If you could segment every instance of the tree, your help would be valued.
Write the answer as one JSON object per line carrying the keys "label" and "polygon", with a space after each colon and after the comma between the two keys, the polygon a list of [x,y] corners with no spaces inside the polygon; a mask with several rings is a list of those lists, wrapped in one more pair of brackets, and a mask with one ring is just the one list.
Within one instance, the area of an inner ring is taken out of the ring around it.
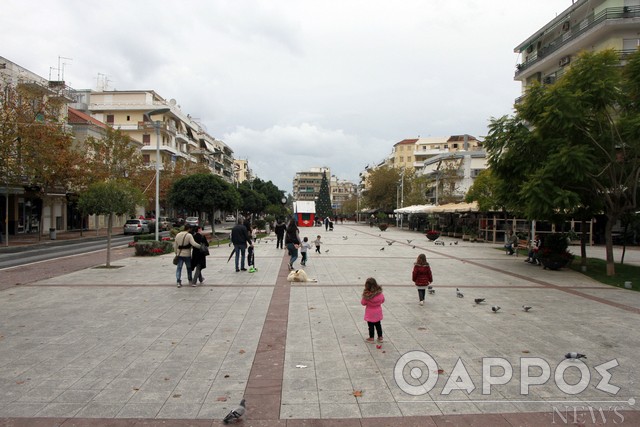
{"label": "tree", "polygon": [[208,213],[213,231],[214,227],[214,213],[216,209],[227,210],[234,210],[241,205],[241,200],[237,190],[230,184],[225,181],[219,176],[210,174],[194,174],[179,179],[174,182],[169,192],[168,199],[173,206],[200,213]]}
{"label": "tree", "polygon": [[102,138],[98,139],[91,137],[86,139],[85,144],[87,147],[87,163],[92,173],[88,175],[93,181],[103,181],[111,179],[127,179],[131,181],[135,181],[139,186],[143,186],[141,174],[145,167],[139,150],[132,142],[129,136],[117,129],[107,127],[105,134]]}
{"label": "tree", "polygon": [[401,178],[399,169],[384,165],[372,171],[368,177],[369,187],[363,194],[367,207],[374,209],[380,209],[384,211],[390,211],[397,207],[397,191]]}
{"label": "tree", "polygon": [[241,210],[246,213],[260,214],[264,212],[268,204],[268,200],[266,196],[251,188],[251,184],[247,181],[243,181],[238,188],[241,199]]}
{"label": "tree", "polygon": [[328,182],[326,172],[323,172],[323,175],[317,202],[316,205],[316,216],[323,218],[328,217],[332,217],[333,213],[330,195],[330,191]]}
{"label": "tree", "polygon": [[570,216],[588,216],[602,210],[607,218],[605,229],[607,272],[610,276],[615,274],[613,254],[612,228],[624,213],[636,209],[640,170],[640,51],[628,56],[626,65],[620,67],[620,58],[614,50],[595,53],[583,53],[553,85],[534,84],[527,92],[522,104],[517,105],[515,116],[492,119],[489,134],[484,143],[493,171],[499,179],[498,198],[508,206],[520,206],[527,217],[557,221]]}
{"label": "tree", "polygon": [[474,182],[465,195],[465,201],[469,203],[476,201],[480,212],[485,212],[498,210],[501,207],[496,194],[496,190],[499,180],[494,175],[490,169],[485,169],[479,173]]}
{"label": "tree", "polygon": [[106,267],[110,267],[110,256],[113,215],[121,215],[133,213],[137,205],[141,203],[143,197],[141,192],[136,187],[126,180],[109,180],[91,184],[86,190],[81,193],[78,202],[78,206],[81,211],[87,214],[104,215],[108,215],[107,228],[107,254]]}

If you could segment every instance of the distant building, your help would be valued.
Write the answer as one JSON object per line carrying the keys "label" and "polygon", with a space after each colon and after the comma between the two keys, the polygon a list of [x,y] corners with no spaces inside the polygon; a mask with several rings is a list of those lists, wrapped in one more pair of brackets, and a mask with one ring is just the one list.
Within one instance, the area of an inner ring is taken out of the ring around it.
{"label": "distant building", "polygon": [[327,179],[331,176],[329,167],[313,167],[306,171],[296,172],[293,182],[293,198],[297,201],[314,201],[319,194],[323,175],[326,171]]}
{"label": "distant building", "polygon": [[628,54],[637,50],[640,45],[640,0],[576,0],[573,4],[515,47],[514,51],[521,56],[521,62],[517,64],[514,79],[521,82],[523,95],[528,86],[534,82],[553,83],[560,77],[580,52],[585,51],[593,52],[608,49],[614,49],[620,54],[620,60],[624,61]]}

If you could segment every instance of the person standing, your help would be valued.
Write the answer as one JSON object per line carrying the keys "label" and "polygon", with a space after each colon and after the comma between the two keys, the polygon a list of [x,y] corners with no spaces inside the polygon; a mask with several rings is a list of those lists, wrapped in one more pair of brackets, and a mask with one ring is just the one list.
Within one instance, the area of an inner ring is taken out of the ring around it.
{"label": "person standing", "polygon": [[300,250],[302,258],[301,259],[301,264],[302,266],[306,266],[307,256],[308,250],[311,249],[311,245],[308,240],[308,237],[304,237],[303,241],[300,246]]}
{"label": "person standing", "polygon": [[298,249],[301,242],[299,236],[299,230],[294,220],[290,220],[289,224],[286,231],[285,238],[285,244],[287,245],[288,253],[290,256],[290,260],[288,266],[289,270],[293,270],[293,265],[295,261],[298,257]]}
{"label": "person standing", "polygon": [[177,287],[182,288],[181,275],[183,265],[186,265],[189,283],[192,283],[193,279],[192,280],[191,257],[192,247],[199,249],[200,245],[195,241],[193,236],[190,232],[190,224],[185,224],[183,230],[176,235],[174,242],[174,251],[178,259],[177,264],[176,275]]}
{"label": "person standing", "polygon": [[384,296],[382,292],[382,287],[378,285],[376,280],[373,278],[368,278],[365,283],[365,288],[362,295],[361,303],[365,308],[364,320],[367,321],[369,336],[365,341],[372,343],[374,342],[374,327],[378,336],[378,342],[383,343],[383,336],[381,324],[381,320],[383,319],[382,306],[385,300]]}
{"label": "person standing", "polygon": [[330,220],[328,216],[324,218],[325,231],[328,231],[329,227]]}
{"label": "person standing", "polygon": [[240,221],[231,229],[231,241],[234,246],[235,256],[235,268],[236,272],[242,271],[246,271],[245,264],[245,260],[246,250],[249,245],[253,245],[247,226]]}
{"label": "person standing", "polygon": [[202,274],[202,270],[206,268],[206,257],[208,254],[208,249],[209,245],[206,237],[203,233],[203,230],[201,226],[193,227],[195,232],[193,235],[194,239],[202,247],[198,250],[193,250],[191,256],[191,266],[194,271],[193,278],[191,282],[191,287],[196,287],[199,281],[200,284],[204,283],[205,279]]}
{"label": "person standing", "polygon": [[427,261],[425,254],[419,254],[413,268],[412,279],[415,285],[418,290],[419,300],[419,305],[423,306],[425,298],[425,293],[427,286],[431,284],[433,280],[432,276],[432,272],[429,264]]}
{"label": "person standing", "polygon": [[508,255],[513,255],[517,249],[519,240],[515,232],[511,231],[510,230],[507,242],[504,246],[507,251],[508,251]]}
{"label": "person standing", "polygon": [[286,229],[286,227],[284,223],[283,223],[281,219],[279,219],[274,229],[277,238],[276,247],[280,249],[283,249],[283,241]]}

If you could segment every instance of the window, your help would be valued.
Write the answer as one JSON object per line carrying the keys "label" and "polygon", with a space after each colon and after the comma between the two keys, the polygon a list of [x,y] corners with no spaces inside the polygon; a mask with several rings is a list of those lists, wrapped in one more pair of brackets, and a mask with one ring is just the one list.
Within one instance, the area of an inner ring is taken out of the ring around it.
{"label": "window", "polygon": [[409,162],[409,164],[412,160],[412,156],[408,156],[407,158],[407,162]]}
{"label": "window", "polygon": [[402,156],[400,156],[399,160],[400,162],[404,162],[404,157]]}
{"label": "window", "polygon": [[143,154],[142,159],[143,159],[143,163],[146,165],[148,165],[150,162],[150,158],[149,154]]}
{"label": "window", "polygon": [[143,134],[143,144],[146,145],[150,145],[150,134]]}
{"label": "window", "polygon": [[126,121],[130,121],[130,117],[128,114],[126,117]]}
{"label": "window", "polygon": [[109,124],[114,124],[114,115],[112,114],[108,114],[106,117],[106,123]]}

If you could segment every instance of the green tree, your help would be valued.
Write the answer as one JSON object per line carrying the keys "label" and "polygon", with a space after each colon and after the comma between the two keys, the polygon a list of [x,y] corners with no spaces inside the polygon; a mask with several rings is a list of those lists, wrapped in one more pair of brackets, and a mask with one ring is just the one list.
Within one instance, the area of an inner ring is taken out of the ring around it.
{"label": "green tree", "polygon": [[501,209],[500,203],[497,198],[496,194],[496,190],[499,180],[494,175],[490,169],[485,169],[478,174],[465,196],[465,201],[469,203],[475,201],[478,203],[479,211],[484,212],[493,211]]}
{"label": "green tree", "polygon": [[640,170],[640,51],[628,56],[626,65],[621,67],[618,54],[612,50],[595,53],[583,53],[553,85],[534,84],[527,92],[522,104],[517,105],[515,116],[492,120],[489,134],[484,143],[492,170],[500,180],[498,198],[508,206],[520,206],[527,218],[544,219],[558,221],[570,216],[589,216],[601,209],[608,219],[605,228],[607,275],[615,275],[611,229],[624,213],[636,209]]}
{"label": "green tree", "polygon": [[183,208],[189,211],[208,214],[212,227],[212,231],[214,231],[214,212],[218,209],[229,211],[234,210],[242,203],[237,189],[217,175],[207,174],[194,174],[179,179],[174,182],[170,190],[168,198],[170,203],[176,207]]}
{"label": "green tree", "polygon": [[78,202],[78,206],[81,211],[87,214],[104,215],[108,215],[107,228],[107,253],[106,266],[110,268],[110,259],[111,241],[113,221],[113,215],[119,215],[130,214],[134,212],[137,205],[142,203],[143,196],[139,189],[126,180],[109,180],[91,184],[86,190],[81,193]]}
{"label": "green tree", "polygon": [[265,195],[251,188],[251,184],[246,180],[239,185],[238,189],[241,199],[241,210],[248,214],[254,214],[258,215],[264,213],[265,210],[269,202]]}
{"label": "green tree", "polygon": [[329,217],[333,217],[333,212],[331,202],[329,185],[327,179],[326,172],[323,172],[323,175],[317,202],[316,203],[316,215],[322,218]]}
{"label": "green tree", "polygon": [[117,129],[107,127],[104,136],[98,139],[94,137],[90,137],[86,139],[85,144],[87,148],[87,161],[89,169],[92,173],[87,175],[94,181],[102,181],[112,179],[127,179],[135,182],[139,186],[147,185],[141,181],[141,174],[145,167],[138,147],[133,143],[128,135]]}
{"label": "green tree", "polygon": [[374,170],[369,174],[368,179],[369,186],[367,190],[362,193],[365,200],[365,204],[370,208],[375,209],[380,209],[384,211],[390,211],[397,207],[397,196],[398,186],[401,180],[400,171],[399,169],[384,165]]}

